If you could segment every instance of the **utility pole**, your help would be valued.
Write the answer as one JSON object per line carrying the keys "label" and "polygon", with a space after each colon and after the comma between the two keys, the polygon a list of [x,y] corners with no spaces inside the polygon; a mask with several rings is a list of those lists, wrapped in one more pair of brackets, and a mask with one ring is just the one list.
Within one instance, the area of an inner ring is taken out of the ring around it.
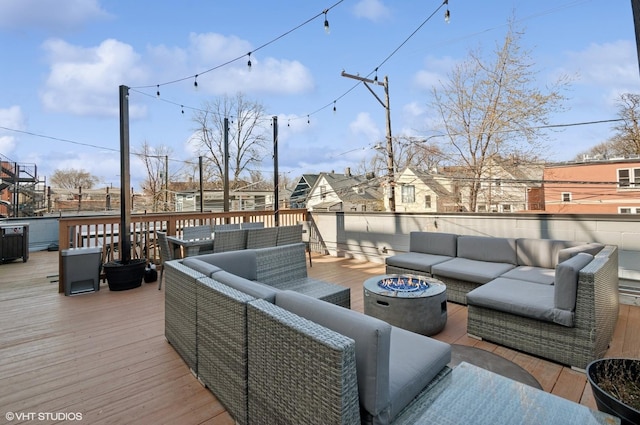
{"label": "utility pole", "polygon": [[[361,81],[365,86],[385,109],[386,111],[386,133],[387,145],[386,149],[387,153],[387,178],[389,194],[388,201],[388,210],[395,213],[395,189],[394,166],[394,158],[391,126],[390,103],[388,77],[385,75],[383,82],[377,80],[373,80],[355,75],[349,74],[342,70],[341,76]],[[382,86],[384,88],[385,98],[384,103],[377,94],[372,89],[369,84]]]}
{"label": "utility pole", "polygon": [[273,132],[273,149],[274,171],[274,216],[275,226],[279,226],[279,196],[278,155],[278,125],[277,116],[272,116]]}

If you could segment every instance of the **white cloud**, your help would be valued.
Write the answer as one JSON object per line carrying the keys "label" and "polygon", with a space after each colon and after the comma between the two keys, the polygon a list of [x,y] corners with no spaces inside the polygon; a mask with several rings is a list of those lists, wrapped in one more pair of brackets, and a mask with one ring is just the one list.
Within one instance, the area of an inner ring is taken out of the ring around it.
{"label": "white cloud", "polygon": [[[0,126],[15,130],[23,130],[26,128],[25,121],[21,108],[18,106],[13,106],[5,109],[0,109]],[[0,152],[7,156],[15,148],[16,138],[15,133],[0,128]]]}
{"label": "white cloud", "polygon": [[378,140],[382,137],[382,133],[376,125],[376,123],[371,117],[368,113],[361,112],[357,115],[356,120],[349,124],[349,128],[352,133],[356,135],[363,135],[366,137],[367,141],[372,143]]}
{"label": "white cloud", "polygon": [[0,29],[19,30],[24,30],[25,28],[54,30],[55,31],[62,30],[66,31],[70,29],[81,27],[91,20],[108,18],[110,16],[100,5],[99,0],[1,0],[0,5]]}
{"label": "white cloud", "polygon": [[374,22],[378,22],[389,17],[390,15],[390,11],[384,4],[381,0],[360,0],[354,7],[354,12],[356,16],[360,18],[364,18],[370,20]]}
{"label": "white cloud", "polygon": [[580,77],[579,83],[606,86],[637,85],[638,73],[638,63],[635,44],[628,40],[621,40],[616,42],[600,44],[593,43],[584,50],[577,52],[567,52],[568,62],[562,70],[565,73],[573,74],[578,73]]}
{"label": "white cloud", "polygon": [[298,61],[270,57],[262,58],[259,53],[251,55],[252,66],[249,70],[247,63],[250,57],[246,54],[253,49],[250,43],[234,36],[226,37],[219,34],[209,33],[207,34],[191,34],[189,39],[188,56],[187,60],[191,69],[210,69],[234,60],[238,60],[198,77],[199,87],[208,92],[216,94],[234,94],[238,92],[268,94],[298,94],[308,92],[313,89],[314,83],[311,73],[308,68]]}
{"label": "white cloud", "polygon": [[[45,42],[43,47],[47,53],[50,64],[50,72],[40,96],[46,110],[58,112],[67,112],[78,115],[117,116],[119,109],[117,92],[119,85],[144,81],[146,73],[138,55],[130,45],[111,39],[103,41],[99,46],[87,48],[73,45],[59,39],[50,39]],[[135,117],[143,115],[144,111],[133,105],[130,108],[130,116]]]}

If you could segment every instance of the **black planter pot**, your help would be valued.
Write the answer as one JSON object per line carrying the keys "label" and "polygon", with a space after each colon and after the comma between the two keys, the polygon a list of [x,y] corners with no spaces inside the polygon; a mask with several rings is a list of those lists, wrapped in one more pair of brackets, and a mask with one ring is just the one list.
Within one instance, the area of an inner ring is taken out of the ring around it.
{"label": "black planter pot", "polygon": [[110,291],[121,291],[140,287],[144,276],[146,265],[146,259],[131,259],[128,263],[124,264],[119,261],[111,261],[104,264],[104,268],[105,274]]}
{"label": "black planter pot", "polygon": [[640,411],[637,410],[623,403],[601,388],[602,376],[608,374],[617,375],[622,374],[627,381],[632,380],[640,384],[640,359],[610,358],[592,361],[587,367],[586,372],[588,380],[591,386],[598,410],[619,417],[622,425],[640,425]]}

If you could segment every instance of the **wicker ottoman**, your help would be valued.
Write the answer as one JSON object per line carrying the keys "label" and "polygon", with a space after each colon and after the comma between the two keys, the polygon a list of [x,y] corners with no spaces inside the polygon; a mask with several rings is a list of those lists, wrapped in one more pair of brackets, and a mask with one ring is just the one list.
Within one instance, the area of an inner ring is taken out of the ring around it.
{"label": "wicker ottoman", "polygon": [[366,280],[363,285],[364,297],[364,313],[385,321],[392,325],[417,333],[429,336],[439,333],[446,326],[447,314],[447,300],[445,284],[435,278],[415,275],[380,275]]}

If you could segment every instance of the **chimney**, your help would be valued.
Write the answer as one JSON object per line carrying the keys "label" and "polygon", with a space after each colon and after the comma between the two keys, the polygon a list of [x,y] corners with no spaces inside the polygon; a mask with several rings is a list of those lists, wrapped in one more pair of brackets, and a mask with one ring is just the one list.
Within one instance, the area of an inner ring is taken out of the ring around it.
{"label": "chimney", "polygon": [[346,167],[345,170],[345,175],[349,177],[351,177],[350,167]]}

